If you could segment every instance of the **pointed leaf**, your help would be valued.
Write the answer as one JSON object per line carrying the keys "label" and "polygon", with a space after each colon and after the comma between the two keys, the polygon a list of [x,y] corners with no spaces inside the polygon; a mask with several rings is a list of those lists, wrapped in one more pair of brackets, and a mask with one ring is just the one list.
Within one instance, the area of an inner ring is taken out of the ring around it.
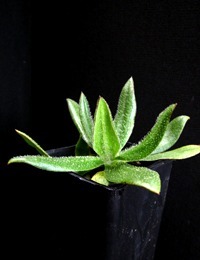
{"label": "pointed leaf", "polygon": [[105,171],[106,175],[105,176],[108,181],[114,183],[121,183],[135,185],[143,187],[149,190],[158,194],[160,193],[161,185],[160,177],[158,173],[157,172],[145,167],[135,166],[124,163],[120,164],[122,165],[116,165],[116,167],[106,167]]}
{"label": "pointed leaf", "polygon": [[72,119],[79,132],[84,140],[85,140],[88,145],[90,144],[90,140],[88,138],[87,134],[85,132],[80,119],[79,108],[79,104],[73,100],[68,98],[66,100],[68,105],[69,111]]}
{"label": "pointed leaf", "polygon": [[200,153],[200,145],[187,145],[173,150],[164,152],[162,153],[154,154],[150,155],[145,158],[142,159],[142,161],[153,161],[163,159],[172,159],[176,160],[181,159],[186,159],[194,156]]}
{"label": "pointed leaf", "polygon": [[189,117],[187,116],[179,116],[175,118],[168,124],[168,125],[164,135],[161,141],[158,146],[153,152],[152,154],[159,153],[167,150],[173,146],[178,140],[184,128],[186,123],[189,119]]}
{"label": "pointed leaf", "polygon": [[149,133],[143,138],[143,140],[136,145],[130,147],[121,152],[119,157],[118,158],[122,160],[129,161],[137,161],[143,158],[144,158],[153,152],[160,142],[161,141],[166,129],[170,119],[172,113],[176,105],[177,104],[173,104],[169,106],[165,109],[165,110],[161,112],[157,118],[156,122]]}
{"label": "pointed leaf", "polygon": [[63,157],[54,157],[36,156],[32,156],[26,155],[28,156],[18,156],[11,158],[8,162],[8,164],[15,163],[25,163],[33,166],[40,169],[49,171],[62,172],[71,172],[69,171],[77,172],[91,170],[96,168],[102,165],[102,161],[99,157],[95,156],[79,156],[73,157],[75,156]]}
{"label": "pointed leaf", "polygon": [[115,128],[119,138],[120,144],[122,149],[127,142],[129,138],[132,133],[134,127],[136,112],[136,101],[135,97],[133,80],[134,79],[130,78],[122,89],[119,99],[118,105],[117,112],[115,116],[114,121]]}
{"label": "pointed leaf", "polygon": [[25,141],[28,145],[36,149],[40,154],[48,157],[49,156],[47,152],[35,141],[29,136],[23,132],[19,131],[20,130],[15,130]]}
{"label": "pointed leaf", "polygon": [[118,138],[114,129],[114,126],[111,113],[107,103],[102,97],[100,97],[98,103],[97,108],[95,113],[94,130],[93,148],[96,153],[106,162],[108,162],[113,159],[120,149],[120,146]]}
{"label": "pointed leaf", "polygon": [[93,120],[90,109],[89,104],[86,97],[82,92],[81,94],[79,104],[80,119],[81,121],[84,133],[86,135],[89,142],[90,147],[92,147],[93,137],[93,126],[94,128]]}

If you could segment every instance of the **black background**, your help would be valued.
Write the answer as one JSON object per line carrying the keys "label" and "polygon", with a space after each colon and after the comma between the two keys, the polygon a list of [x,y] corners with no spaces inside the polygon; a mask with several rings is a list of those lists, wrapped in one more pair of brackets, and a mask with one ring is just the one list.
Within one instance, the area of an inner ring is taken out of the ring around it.
{"label": "black background", "polygon": [[[0,0],[0,127],[1,199],[3,219],[0,225],[4,227],[2,234],[3,242],[2,247],[7,254],[10,248],[10,244],[17,236],[10,240],[13,235],[11,227],[15,227],[15,215],[7,217],[15,210],[20,210],[12,200],[12,196],[17,196],[17,191],[21,189],[20,198],[27,195],[23,192],[28,190],[17,177],[7,169],[6,163],[10,156],[29,153],[30,149],[16,134],[14,129],[18,129],[27,133],[40,143],[44,150],[74,144],[78,137],[77,131],[70,118],[66,103],[67,96],[78,101],[81,90],[86,95],[94,112],[97,99],[99,95],[104,96],[114,114],[116,108],[116,104],[121,88],[131,75],[134,80],[137,104],[138,108],[135,128],[130,140],[134,143],[144,136],[154,123],[158,114],[171,103],[179,103],[172,117],[183,114],[191,116],[177,145],[199,144],[200,132],[200,15],[200,1],[113,1],[76,1],[72,2],[56,1],[41,1],[33,4],[30,0],[16,0],[4,1]],[[200,228],[199,224],[200,210],[200,187],[199,156],[182,161],[176,161],[174,164],[156,252],[156,259],[185,259],[196,260],[200,258]],[[23,223],[18,214],[17,217],[23,229]]]}

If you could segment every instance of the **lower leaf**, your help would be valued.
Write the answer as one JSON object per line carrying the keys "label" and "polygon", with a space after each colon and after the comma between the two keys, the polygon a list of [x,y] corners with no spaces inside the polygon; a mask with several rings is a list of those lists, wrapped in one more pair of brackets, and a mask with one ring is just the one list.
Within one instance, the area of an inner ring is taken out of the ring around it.
{"label": "lower leaf", "polygon": [[108,181],[113,183],[124,184],[128,184],[140,186],[158,194],[160,193],[161,187],[161,182],[159,174],[157,172],[150,169],[146,167],[135,166],[125,163],[121,163],[123,164],[118,164],[112,167],[106,167],[105,172],[105,176]]}
{"label": "lower leaf", "polygon": [[100,184],[107,186],[109,185],[109,183],[105,177],[105,172],[104,171],[100,171],[95,174],[93,175],[94,176],[90,179]]}
{"label": "lower leaf", "polygon": [[[90,170],[94,169],[102,165],[102,161],[99,157],[95,156],[80,156],[58,157],[47,157],[38,155],[34,156],[35,155],[31,156],[27,155],[28,156],[19,156],[11,158],[8,162],[8,164],[15,163],[25,163],[33,166],[40,169],[49,171],[62,172],[78,172],[82,176],[81,171],[87,171]],[[85,172],[82,174],[84,175],[86,173]]]}

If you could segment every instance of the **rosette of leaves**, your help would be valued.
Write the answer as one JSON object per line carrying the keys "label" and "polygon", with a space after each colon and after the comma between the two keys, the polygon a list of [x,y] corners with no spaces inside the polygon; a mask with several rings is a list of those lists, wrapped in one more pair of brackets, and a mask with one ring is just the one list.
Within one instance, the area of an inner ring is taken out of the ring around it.
{"label": "rosette of leaves", "polygon": [[188,145],[174,149],[170,149],[178,140],[189,118],[188,116],[184,115],[179,116],[171,120],[172,114],[177,104],[171,104],[159,114],[153,126],[150,130],[138,143],[127,146],[129,140],[134,128],[136,113],[136,101],[132,76],[125,84],[122,89],[119,97],[116,114],[113,117],[108,104],[104,98],[100,96],[98,99],[94,115],[92,115],[88,101],[85,95],[81,92],[79,103],[69,98],[66,99],[71,117],[80,135],[80,137],[75,147],[75,152],[73,156],[52,157],[35,141],[28,135],[18,130],[17,132],[27,143],[38,151],[39,155],[32,155],[16,156],[10,159],[7,163],[25,163],[44,170],[60,172],[74,172],[82,176],[90,176],[91,180],[99,183],[102,185],[122,184],[137,185],[159,194],[161,189],[161,183],[159,174],[155,171],[142,165],[144,161],[152,161],[172,159],[173,160],[185,159],[196,155],[200,153],[200,145]]}

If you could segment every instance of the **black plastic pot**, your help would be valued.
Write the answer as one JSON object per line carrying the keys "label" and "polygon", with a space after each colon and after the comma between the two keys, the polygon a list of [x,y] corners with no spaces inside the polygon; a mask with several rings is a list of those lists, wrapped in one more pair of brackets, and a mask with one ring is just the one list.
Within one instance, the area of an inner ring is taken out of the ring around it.
{"label": "black plastic pot", "polygon": [[[22,251],[28,257],[30,256],[57,259],[72,259],[103,260],[149,260],[154,258],[156,244],[170,176],[172,161],[160,161],[153,164],[149,167],[159,172],[162,182],[162,187],[161,194],[157,195],[143,188],[129,185],[116,185],[112,187],[106,187],[86,179],[74,173],[58,173],[42,171],[30,166],[22,164],[19,169],[23,171],[21,178],[21,182],[16,189],[16,193],[14,205],[18,204],[19,215],[17,223],[14,227],[15,235],[17,237],[16,246],[18,255],[22,255]],[[71,155],[74,151],[74,147],[65,147],[48,151],[53,156]],[[18,239],[18,232],[22,239]],[[15,168],[20,167],[16,165]]]}
{"label": "black plastic pot", "polygon": [[[62,187],[63,199],[63,212],[65,211],[61,217],[62,221],[57,226],[54,239],[56,240],[58,253],[67,256],[69,252],[74,255],[73,258],[81,252],[81,256],[87,259],[116,260],[149,260],[154,258],[155,249],[163,210],[165,202],[172,164],[172,161],[160,161],[153,164],[149,167],[159,172],[162,182],[162,188],[160,196],[140,187],[128,185],[116,185],[112,187],[106,187],[95,183],[79,176],[73,173],[65,173],[66,178]],[[59,156],[73,152],[74,147],[68,147],[49,151],[50,155]]]}

